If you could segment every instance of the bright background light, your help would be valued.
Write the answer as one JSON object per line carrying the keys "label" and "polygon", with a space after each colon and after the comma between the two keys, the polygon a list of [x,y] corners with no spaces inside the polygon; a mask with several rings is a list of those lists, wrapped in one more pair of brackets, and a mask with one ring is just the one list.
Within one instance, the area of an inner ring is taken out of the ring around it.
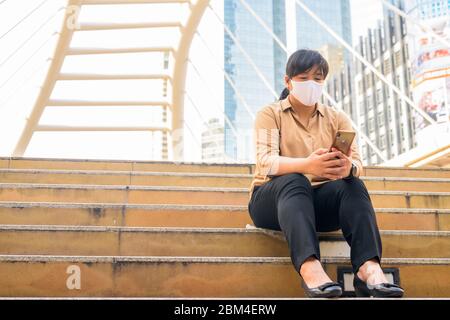
{"label": "bright background light", "polygon": [[[57,32],[61,26],[66,0],[35,0],[19,1],[7,0],[0,8],[0,155],[7,156],[11,154],[29,115],[44,79],[57,41]],[[198,38],[194,37],[190,52],[190,59],[209,86],[204,85],[194,68],[189,64],[185,89],[197,107],[197,111],[189,98],[185,98],[185,120],[189,125],[185,130],[185,161],[201,161],[201,132],[205,129],[204,122],[214,117],[223,121],[224,99],[224,78],[220,69],[223,65],[223,49],[224,35],[223,28],[211,12],[207,9],[198,30],[214,53],[216,58],[212,57]],[[86,158],[151,159],[160,156],[151,140],[159,141],[162,133],[140,132],[35,132],[24,156]],[[146,126],[156,124],[161,120],[161,108],[135,107],[94,108],[81,107],[45,108],[40,124],[88,125],[120,126],[135,125]],[[124,80],[120,81],[96,81],[92,86],[65,80],[58,82],[51,99],[104,99],[143,100],[152,98],[158,99],[162,90],[161,82]],[[70,56],[65,60],[62,73],[150,73],[161,68],[162,54],[138,54],[133,55],[132,59],[117,55],[94,57]],[[169,43],[176,45],[179,35],[178,29],[161,30],[137,30],[81,32],[75,34],[72,45],[78,47],[156,46]],[[113,17],[115,22],[166,21],[185,19],[186,10],[180,6],[179,10],[168,9],[166,5],[139,5],[139,11],[134,4],[129,10],[115,6],[104,7],[92,6],[81,11],[80,21],[108,22]],[[382,14],[382,6],[378,0],[351,0],[353,39],[356,44],[359,35],[365,35],[368,28],[375,27]],[[211,0],[212,5],[223,18],[223,0]],[[28,15],[27,19],[12,31],[7,32]],[[42,4],[38,11],[32,10]],[[170,101],[170,90],[167,95]]]}

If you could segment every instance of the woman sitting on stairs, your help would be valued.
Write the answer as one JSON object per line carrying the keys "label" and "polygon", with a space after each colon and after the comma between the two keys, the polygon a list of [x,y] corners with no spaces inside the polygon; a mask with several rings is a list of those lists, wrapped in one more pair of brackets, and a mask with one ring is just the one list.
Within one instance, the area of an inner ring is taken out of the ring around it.
{"label": "woman sitting on stairs", "polygon": [[320,261],[319,243],[316,231],[327,232],[341,229],[345,238],[351,249],[351,262],[353,267],[355,292],[357,296],[402,297],[404,292],[402,288],[388,282],[380,266],[382,250],[382,245],[375,214],[367,188],[359,177],[363,169],[355,138],[347,155],[334,148],[329,151],[338,130],[352,130],[351,122],[345,113],[319,103],[323,85],[329,69],[328,63],[319,52],[312,50],[298,50],[289,57],[286,68],[285,87],[279,101],[267,105],[258,112],[255,120],[254,133],[256,156],[256,172],[250,188],[248,210],[256,227],[281,230],[287,240],[293,265],[301,277],[304,290],[309,297],[338,297],[343,293],[340,285],[330,279],[324,270]]}

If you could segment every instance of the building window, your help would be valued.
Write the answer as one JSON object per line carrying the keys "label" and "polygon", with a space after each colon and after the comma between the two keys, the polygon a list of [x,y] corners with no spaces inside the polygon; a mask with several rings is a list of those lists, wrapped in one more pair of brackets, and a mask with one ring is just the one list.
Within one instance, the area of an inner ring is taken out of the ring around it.
{"label": "building window", "polygon": [[409,59],[409,47],[407,43],[405,43],[405,57],[408,61]]}
{"label": "building window", "polygon": [[362,147],[362,152],[363,156],[366,156],[367,152],[367,145],[364,144]]}
{"label": "building window", "polygon": [[405,86],[408,86],[410,83],[409,70],[410,69],[406,70],[405,76],[404,80],[405,78]]}
{"label": "building window", "polygon": [[386,148],[385,137],[385,135],[383,134],[381,135],[380,136],[380,149],[383,150]]}
{"label": "building window", "polygon": [[406,24],[405,23],[405,19],[402,17],[400,17],[401,26],[401,30],[402,36],[406,36],[407,32]]}
{"label": "building window", "polygon": [[386,51],[386,47],[385,34],[384,25],[381,25],[380,31],[381,43],[381,51],[384,52]]}
{"label": "building window", "polygon": [[383,112],[379,112],[378,115],[378,124],[380,127],[383,123],[384,125],[384,117]]}
{"label": "building window", "polygon": [[368,110],[369,112],[373,109],[373,105],[372,96],[370,93],[367,97]]}
{"label": "building window", "polygon": [[388,58],[384,60],[384,74],[386,75],[390,73],[391,73],[391,66],[390,59]]}
{"label": "building window", "polygon": [[382,103],[383,99],[382,98],[382,92],[381,88],[378,88],[376,94],[377,104],[378,104]]}
{"label": "building window", "polygon": [[362,92],[363,90],[362,81],[360,80],[358,80],[358,88],[359,92]]}
{"label": "building window", "polygon": [[364,77],[366,77],[366,86],[367,88],[372,86],[371,76],[372,75],[368,74]]}
{"label": "building window", "polygon": [[403,141],[405,140],[404,129],[404,125],[405,124],[401,123],[401,130],[400,134],[401,136],[401,140]]}
{"label": "building window", "polygon": [[371,53],[371,57],[372,61],[376,59],[376,51],[375,36],[374,32],[371,32],[370,35],[370,41]]}
{"label": "building window", "polygon": [[395,51],[394,58],[394,66],[397,67],[401,66],[401,62],[400,49],[399,51]]}
{"label": "building window", "polygon": [[350,113],[349,107],[349,103],[347,102],[345,102],[344,105],[344,111],[348,113]]}
{"label": "building window", "polygon": [[369,131],[369,133],[372,133],[374,130],[374,119],[375,118],[371,117],[370,116],[368,125]]}
{"label": "building window", "polygon": [[401,89],[401,79],[400,75],[397,75],[396,78],[396,83],[397,87]]}

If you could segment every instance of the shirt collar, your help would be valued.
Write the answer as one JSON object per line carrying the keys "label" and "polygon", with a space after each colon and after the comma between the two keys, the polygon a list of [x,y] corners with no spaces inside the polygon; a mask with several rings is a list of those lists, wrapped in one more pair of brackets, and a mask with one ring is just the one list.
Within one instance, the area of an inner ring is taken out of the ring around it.
{"label": "shirt collar", "polygon": [[[281,107],[284,112],[287,109],[292,107],[292,106],[289,101],[288,97],[285,97],[287,98],[281,100]],[[325,106],[319,102],[317,102],[317,106],[316,113],[319,113],[323,118],[324,114],[324,110]]]}

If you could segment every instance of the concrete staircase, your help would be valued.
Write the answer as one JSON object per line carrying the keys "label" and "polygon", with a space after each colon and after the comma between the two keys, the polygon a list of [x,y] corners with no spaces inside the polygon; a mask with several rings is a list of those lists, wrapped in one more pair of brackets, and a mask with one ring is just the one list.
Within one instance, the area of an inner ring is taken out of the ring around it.
{"label": "concrete staircase", "polygon": [[[248,190],[254,169],[254,165],[207,164],[158,162],[15,158],[0,158],[0,297],[23,296],[184,297],[303,297],[300,280],[292,265],[283,235],[279,232],[245,227],[252,222],[247,211]],[[376,211],[383,242],[383,268],[398,268],[401,284],[406,290],[406,297],[450,297],[450,170],[366,167],[362,178],[369,190]],[[339,232],[320,234],[323,262],[327,272],[333,279],[337,279],[338,268],[349,267],[349,248]]]}

